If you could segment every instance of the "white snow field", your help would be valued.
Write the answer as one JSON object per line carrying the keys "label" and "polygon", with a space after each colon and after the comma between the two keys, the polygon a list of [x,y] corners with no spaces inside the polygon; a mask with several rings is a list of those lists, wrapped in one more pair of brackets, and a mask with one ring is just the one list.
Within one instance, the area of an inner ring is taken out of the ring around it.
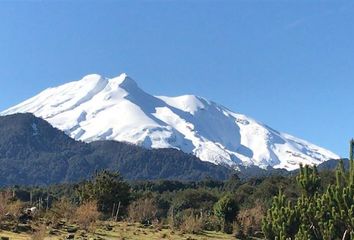
{"label": "white snow field", "polygon": [[330,159],[339,159],[337,155],[325,149],[287,134],[279,132],[249,117],[231,111],[221,105],[193,95],[187,95],[175,97],[157,96],[150,95],[138,87],[137,83],[125,74],[109,79],[95,74],[85,76],[82,80],[68,83],[58,87],[50,88],[27,100],[2,112],[1,115],[29,112],[48,121],[55,127],[62,130],[75,139],[89,142],[99,140],[114,140],[127,142],[149,148],[176,148],[188,153],[192,153],[204,161],[231,166],[237,168],[237,165],[249,166],[254,165],[264,168],[268,166],[290,170],[298,168],[300,163],[307,164],[318,164]]}

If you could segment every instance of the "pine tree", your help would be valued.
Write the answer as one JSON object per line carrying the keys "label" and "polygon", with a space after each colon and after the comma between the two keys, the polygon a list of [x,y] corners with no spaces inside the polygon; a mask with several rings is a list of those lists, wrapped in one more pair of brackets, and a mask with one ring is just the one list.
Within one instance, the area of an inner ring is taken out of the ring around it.
{"label": "pine tree", "polygon": [[318,175],[316,167],[300,166],[300,173],[297,179],[298,184],[303,190],[302,196],[297,200],[296,204],[292,204],[288,201],[286,201],[285,196],[281,193],[273,199],[272,208],[268,211],[266,216],[263,220],[262,227],[264,234],[267,239],[276,239],[283,240],[287,239],[304,240],[325,240],[340,239],[345,240],[354,239],[354,162],[353,157],[354,141],[350,140],[349,170],[345,171],[343,161],[340,162],[336,170],[336,184],[329,185],[327,189],[324,193],[320,194],[318,192],[320,185],[320,179]]}
{"label": "pine tree", "polygon": [[285,195],[280,191],[278,195],[273,198],[272,207],[268,211],[266,216],[263,220],[262,224],[262,228],[263,232],[268,239],[273,239],[284,240],[289,237],[293,237],[299,227],[299,214],[297,209],[292,208],[290,202],[285,200]]}
{"label": "pine tree", "polygon": [[303,167],[300,163],[300,173],[297,179],[298,184],[300,185],[307,197],[313,197],[314,195],[318,190],[320,186],[321,181],[320,180],[316,166],[312,166],[314,167],[312,168],[307,165]]}

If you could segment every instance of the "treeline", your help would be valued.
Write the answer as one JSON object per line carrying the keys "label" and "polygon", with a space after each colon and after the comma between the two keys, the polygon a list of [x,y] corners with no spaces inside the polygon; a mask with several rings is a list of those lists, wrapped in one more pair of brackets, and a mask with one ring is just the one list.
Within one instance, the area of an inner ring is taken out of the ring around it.
{"label": "treeline", "polygon": [[[262,220],[265,216],[269,217],[267,210],[272,208],[272,198],[278,195],[279,191],[291,202],[295,202],[301,195],[301,189],[295,176],[273,176],[243,180],[236,175],[232,175],[227,181],[220,181],[207,178],[201,181],[172,181],[168,180],[148,181],[133,181],[127,182],[116,172],[103,171],[97,173],[89,180],[74,184],[53,185],[48,187],[24,187],[16,186],[2,190],[2,196],[6,196],[3,201],[8,207],[1,207],[10,211],[21,204],[29,207],[37,206],[43,216],[53,224],[63,218],[80,224],[87,229],[99,219],[105,220],[138,222],[145,225],[151,225],[158,228],[165,226],[188,233],[197,233],[203,230],[222,231],[235,234],[238,238],[245,239],[252,236],[263,237],[262,226]],[[315,188],[317,192],[324,193],[328,185],[336,183],[335,174],[329,170],[317,174],[322,179]]]}

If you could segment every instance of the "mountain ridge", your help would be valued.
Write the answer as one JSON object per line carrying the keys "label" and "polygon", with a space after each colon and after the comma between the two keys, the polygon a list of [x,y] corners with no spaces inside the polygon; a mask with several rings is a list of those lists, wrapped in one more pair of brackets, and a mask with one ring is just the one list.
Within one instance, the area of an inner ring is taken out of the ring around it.
{"label": "mountain ridge", "polygon": [[181,180],[201,180],[208,177],[225,181],[234,170],[202,161],[194,156],[174,149],[155,149],[151,150],[130,144],[113,141],[102,141],[87,143],[74,140],[60,130],[53,127],[46,121],[29,113],[0,116],[0,186],[23,185],[47,185],[61,183],[76,182],[90,178],[97,171],[104,170],[119,171],[126,180],[154,180],[158,179]]}
{"label": "mountain ridge", "polygon": [[54,126],[62,130],[75,139],[90,142],[100,140],[113,140],[127,142],[148,148],[175,148],[187,153],[192,153],[202,160],[218,164],[226,165],[236,168],[240,165],[245,166],[258,166],[264,168],[270,167],[292,170],[299,167],[299,163],[308,164],[319,164],[327,160],[339,158],[336,154],[305,141],[284,133],[279,132],[245,115],[233,112],[224,106],[195,95],[184,95],[175,97],[159,96],[153,96],[140,89],[137,83],[125,73],[113,78],[105,78],[97,74],[91,74],[78,81],[68,83],[54,88],[50,88],[23,102],[2,112],[1,115],[5,115],[20,112],[30,112],[46,120]]}

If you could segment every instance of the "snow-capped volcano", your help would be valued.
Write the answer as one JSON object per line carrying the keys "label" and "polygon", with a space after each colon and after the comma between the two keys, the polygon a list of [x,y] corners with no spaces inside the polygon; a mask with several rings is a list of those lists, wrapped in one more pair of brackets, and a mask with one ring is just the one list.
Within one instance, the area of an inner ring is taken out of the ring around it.
{"label": "snow-capped volcano", "polygon": [[244,165],[256,165],[264,168],[269,166],[291,170],[299,167],[299,163],[308,164],[318,164],[326,160],[339,158],[336,154],[305,141],[284,133],[279,132],[247,116],[233,112],[220,105],[197,96],[187,95],[175,97],[157,96],[150,95],[138,87],[137,83],[125,74],[110,79],[95,74],[89,75],[78,81],[68,83],[58,87],[48,89],[16,106],[2,112],[1,115],[29,112],[46,120],[54,126],[62,130],[75,139],[89,142],[97,140],[114,140],[128,142],[150,148],[177,148],[185,152],[194,154],[202,160],[231,166]]}

